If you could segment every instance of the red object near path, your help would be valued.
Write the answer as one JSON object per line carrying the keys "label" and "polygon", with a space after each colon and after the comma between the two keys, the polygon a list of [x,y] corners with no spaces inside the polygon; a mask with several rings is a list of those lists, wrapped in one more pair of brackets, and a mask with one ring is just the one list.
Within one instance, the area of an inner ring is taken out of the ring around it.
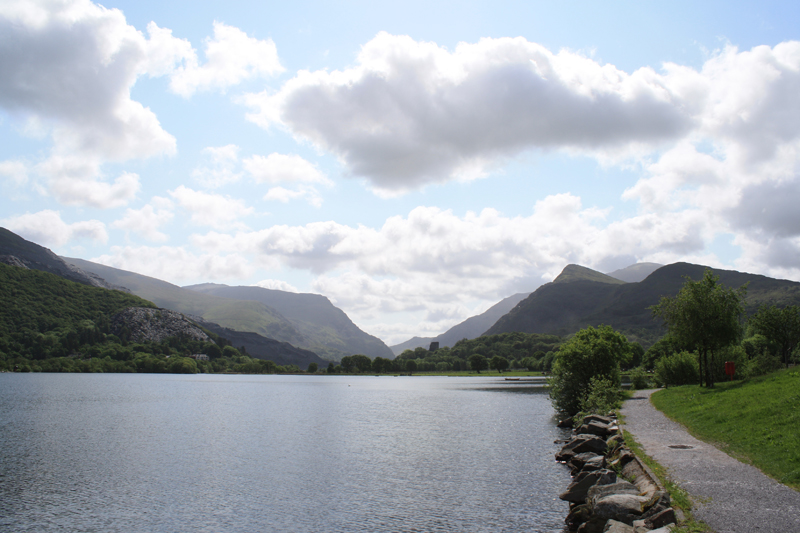
{"label": "red object near path", "polygon": [[726,361],[728,362],[725,362],[725,373],[729,376],[731,381],[733,380],[733,377],[735,373],[735,362],[730,361]]}

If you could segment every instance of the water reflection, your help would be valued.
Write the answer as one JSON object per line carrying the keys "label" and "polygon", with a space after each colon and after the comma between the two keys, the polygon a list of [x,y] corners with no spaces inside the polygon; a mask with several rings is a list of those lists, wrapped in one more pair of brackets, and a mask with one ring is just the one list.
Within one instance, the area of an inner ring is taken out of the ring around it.
{"label": "water reflection", "polygon": [[333,376],[228,376],[0,374],[0,531],[561,531],[567,506],[555,496],[568,484],[568,473],[553,461],[554,443],[561,433],[551,424],[553,412],[544,390],[536,384],[479,378],[357,377]]}

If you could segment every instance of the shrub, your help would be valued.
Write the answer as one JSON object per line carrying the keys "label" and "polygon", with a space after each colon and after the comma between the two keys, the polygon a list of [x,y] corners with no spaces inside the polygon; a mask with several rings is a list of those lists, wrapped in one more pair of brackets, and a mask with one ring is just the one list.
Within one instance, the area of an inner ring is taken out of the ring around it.
{"label": "shrub", "polygon": [[697,360],[695,355],[683,350],[682,352],[662,357],[656,362],[655,369],[655,379],[657,383],[665,386],[676,385],[694,384],[699,382],[699,369]]}
{"label": "shrub", "polygon": [[631,387],[635,390],[644,389],[649,388],[650,384],[648,376],[641,366],[633,369],[630,373],[631,383]]}

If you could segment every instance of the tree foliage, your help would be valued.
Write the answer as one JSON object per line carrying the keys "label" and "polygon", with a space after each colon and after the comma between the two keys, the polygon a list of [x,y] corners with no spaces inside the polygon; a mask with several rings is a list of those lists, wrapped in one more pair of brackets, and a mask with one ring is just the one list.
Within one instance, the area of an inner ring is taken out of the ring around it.
{"label": "tree foliage", "polygon": [[700,381],[705,377],[705,386],[714,387],[714,355],[721,349],[737,341],[741,336],[742,330],[740,318],[744,310],[744,300],[746,293],[746,285],[734,290],[727,288],[718,282],[720,276],[714,276],[711,270],[707,268],[702,279],[696,282],[687,277],[683,286],[675,297],[662,297],[659,304],[651,307],[653,315],[662,319],[668,328],[670,336],[678,343],[697,352],[699,361]]}
{"label": "tree foliage", "polygon": [[620,385],[620,365],[630,360],[632,353],[631,345],[625,337],[609,326],[602,326],[595,328],[590,326],[578,332],[560,347],[554,358],[552,375],[549,381],[551,398],[556,409],[563,414],[571,416],[579,412],[590,391],[590,386],[593,378],[607,380],[614,387],[618,389]]}
{"label": "tree foliage", "polygon": [[469,357],[470,369],[475,371],[479,374],[481,370],[485,370],[489,367],[489,362],[486,357],[479,353],[475,353]]}
{"label": "tree foliage", "polygon": [[751,332],[762,335],[770,342],[774,344],[782,363],[788,368],[790,357],[800,342],[800,306],[788,306],[781,309],[775,306],[762,305],[759,309],[748,321]]}

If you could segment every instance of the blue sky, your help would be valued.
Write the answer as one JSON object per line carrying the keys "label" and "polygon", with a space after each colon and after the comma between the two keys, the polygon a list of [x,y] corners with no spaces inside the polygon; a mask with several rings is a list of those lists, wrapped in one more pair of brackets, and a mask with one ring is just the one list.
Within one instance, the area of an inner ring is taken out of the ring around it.
{"label": "blue sky", "polygon": [[3,1],[0,16],[0,224],[61,254],[88,259],[184,285],[208,281],[325,294],[366,331],[394,344],[415,335],[433,336],[515,292],[528,292],[553,278],[569,262],[608,272],[641,261],[668,263],[681,260],[800,280],[800,219],[796,210],[800,156],[800,31],[800,7],[795,2],[546,2],[109,2]]}

